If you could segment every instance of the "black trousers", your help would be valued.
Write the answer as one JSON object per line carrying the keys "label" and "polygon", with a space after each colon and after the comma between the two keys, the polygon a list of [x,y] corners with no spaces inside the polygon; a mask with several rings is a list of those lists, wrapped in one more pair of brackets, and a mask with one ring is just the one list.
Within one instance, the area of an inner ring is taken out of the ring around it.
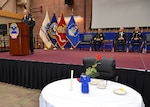
{"label": "black trousers", "polygon": [[124,40],[116,40],[115,43],[115,50],[118,51],[119,47],[120,45],[121,47],[121,51],[125,51],[125,49],[126,41]]}
{"label": "black trousers", "polygon": [[95,51],[97,50],[97,44],[98,46],[98,50],[99,50],[102,43],[102,41],[93,41],[93,43]]}
{"label": "black trousers", "polygon": [[30,52],[33,53],[34,53],[34,49],[33,40],[33,30],[30,30]]}

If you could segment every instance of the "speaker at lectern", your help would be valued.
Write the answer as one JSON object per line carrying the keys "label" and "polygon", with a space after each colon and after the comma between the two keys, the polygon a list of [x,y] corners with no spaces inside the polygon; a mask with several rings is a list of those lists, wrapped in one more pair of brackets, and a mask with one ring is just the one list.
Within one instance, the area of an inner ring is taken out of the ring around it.
{"label": "speaker at lectern", "polygon": [[26,23],[18,22],[12,22],[14,23],[9,23],[9,34],[10,38],[9,36],[10,40],[10,54],[13,55],[28,55],[29,53],[29,29],[28,25],[24,24]]}

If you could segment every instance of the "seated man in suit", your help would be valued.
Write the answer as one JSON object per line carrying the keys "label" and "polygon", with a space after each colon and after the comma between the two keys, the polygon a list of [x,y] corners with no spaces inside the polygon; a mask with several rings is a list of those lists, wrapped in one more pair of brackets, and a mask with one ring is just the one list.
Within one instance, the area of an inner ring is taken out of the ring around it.
{"label": "seated man in suit", "polygon": [[97,51],[97,47],[96,47],[98,43],[98,50],[99,50],[102,43],[104,39],[104,34],[100,28],[99,28],[97,33],[95,35],[93,39],[93,43],[95,51]]}
{"label": "seated man in suit", "polygon": [[124,31],[124,28],[122,27],[121,26],[115,37],[115,42],[114,40],[115,44],[115,50],[118,51],[119,44],[121,46],[121,50],[122,52],[125,51],[125,47],[127,40],[127,35]]}
{"label": "seated man in suit", "polygon": [[131,35],[130,37],[131,41],[130,48],[131,46],[133,52],[134,43],[138,43],[139,47],[139,52],[142,52],[143,44],[144,46],[143,36],[139,28],[140,27],[135,27],[134,31]]}

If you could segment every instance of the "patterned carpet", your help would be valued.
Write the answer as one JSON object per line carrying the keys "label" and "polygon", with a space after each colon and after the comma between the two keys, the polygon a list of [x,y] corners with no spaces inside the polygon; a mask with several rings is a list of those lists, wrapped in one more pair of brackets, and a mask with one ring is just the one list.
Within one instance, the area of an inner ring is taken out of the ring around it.
{"label": "patterned carpet", "polygon": [[39,97],[41,90],[34,89],[30,89],[22,87],[9,84],[0,82],[0,107],[39,107]]}

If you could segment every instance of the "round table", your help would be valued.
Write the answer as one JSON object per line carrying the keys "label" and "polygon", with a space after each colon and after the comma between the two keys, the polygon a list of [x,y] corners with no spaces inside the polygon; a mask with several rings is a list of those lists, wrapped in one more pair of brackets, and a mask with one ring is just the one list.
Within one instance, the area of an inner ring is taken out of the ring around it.
{"label": "round table", "polygon": [[[72,90],[70,90],[70,84],[71,80],[69,79],[62,79],[64,80],[59,80],[51,83],[44,87],[40,95],[39,99],[40,107],[145,107],[145,105],[141,96],[138,92],[131,88],[127,86],[116,82],[108,81],[107,84],[106,88],[102,89],[98,88],[97,85],[94,85],[89,83],[89,93],[82,93],[81,90],[81,83],[76,80],[78,79],[73,79],[72,84]],[[113,91],[117,89],[124,89],[126,93],[124,94],[117,94]],[[99,80],[102,81],[104,80]]]}

